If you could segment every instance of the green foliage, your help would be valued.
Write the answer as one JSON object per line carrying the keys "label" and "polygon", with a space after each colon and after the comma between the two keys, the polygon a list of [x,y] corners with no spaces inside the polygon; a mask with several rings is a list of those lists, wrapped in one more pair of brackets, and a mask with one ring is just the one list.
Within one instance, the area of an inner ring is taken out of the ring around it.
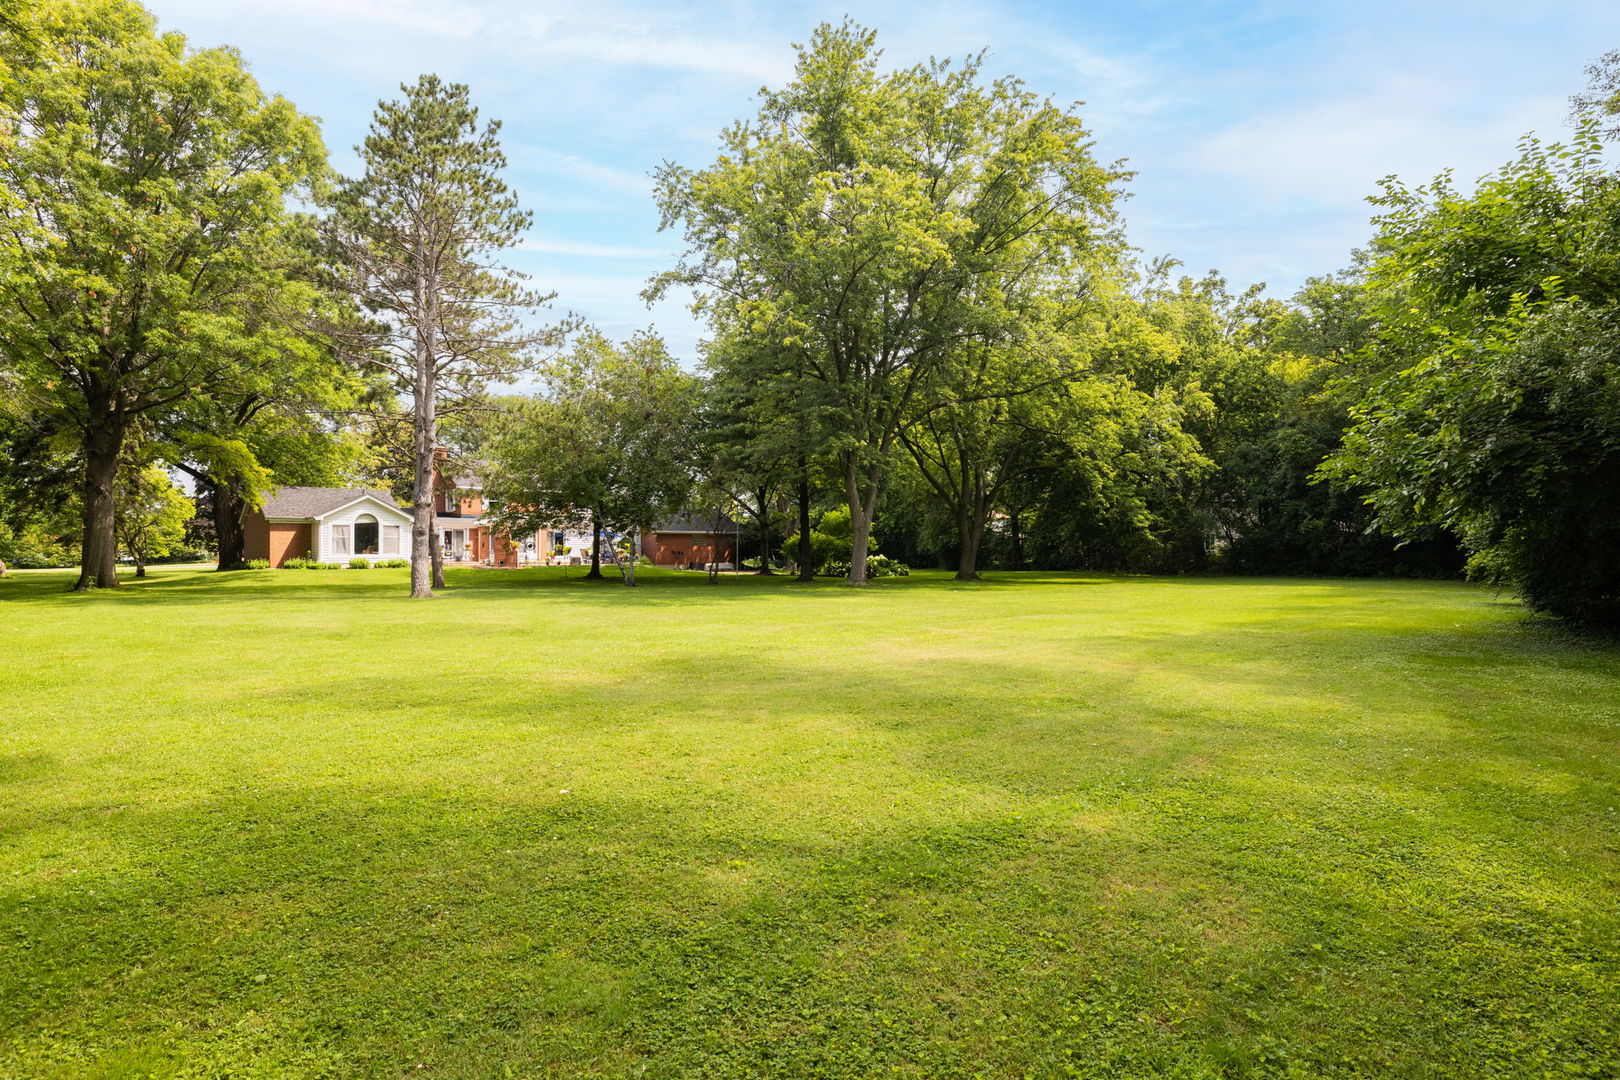
{"label": "green foliage", "polygon": [[281,568],[285,569],[302,570],[315,568],[317,565],[312,559],[302,556],[295,556],[284,560]]}
{"label": "green foliage", "polygon": [[371,564],[375,568],[402,569],[400,568],[408,569],[411,564],[409,560],[401,558],[390,559],[377,561]]}
{"label": "green foliage", "polygon": [[[507,162],[499,144],[500,122],[481,122],[465,84],[446,83],[431,73],[402,88],[404,100],[380,102],[359,152],[364,172],[338,186],[327,236],[341,256],[338,270],[351,296],[374,318],[348,328],[347,345],[387,372],[411,403],[407,457],[417,526],[413,531],[412,596],[431,597],[427,510],[433,501],[439,414],[478,403],[491,381],[508,381],[535,364],[534,348],[560,342],[560,330],[526,328],[525,317],[552,298],[523,287],[526,275],[495,263],[495,254],[516,244],[532,220],[501,176]],[[381,416],[383,427],[399,428],[399,417]]]}
{"label": "green foliage", "polygon": [[910,576],[910,569],[906,564],[879,554],[868,556],[867,563],[868,575],[874,578]]}
{"label": "green foliage", "polygon": [[1585,68],[1590,81],[1585,91],[1574,96],[1571,101],[1571,114],[1576,121],[1594,124],[1604,137],[1611,139],[1620,138],[1620,49],[1614,49],[1602,55]]}
{"label": "green foliage", "polygon": [[347,564],[349,569],[362,570],[370,569],[372,565],[371,561],[362,557],[354,557],[349,560]]}
{"label": "green foliage", "polygon": [[163,470],[154,466],[128,465],[120,472],[116,489],[116,528],[119,541],[140,566],[151,559],[166,556],[177,550],[184,540],[187,525],[195,514],[195,503],[173,484]]}
{"label": "green foliage", "polygon": [[491,464],[484,493],[499,508],[488,515],[514,536],[585,518],[621,535],[649,528],[685,503],[693,481],[688,465],[697,395],[696,379],[682,371],[659,336],[644,331],[617,345],[595,330],[582,333],[569,353],[546,368],[546,393],[520,403],[502,418],[490,445]]}
{"label": "green foliage", "polygon": [[[902,563],[879,554],[868,555],[866,562],[866,575],[870,578],[897,577],[909,576],[910,568]],[[817,572],[818,576],[844,578],[848,576],[850,568],[847,552],[844,557],[828,559]]]}
{"label": "green foliage", "polygon": [[1122,174],[1093,160],[1088,134],[1075,114],[1031,94],[1014,78],[983,82],[979,55],[956,64],[943,59],[884,74],[873,33],[846,21],[842,26],[821,25],[798,53],[794,81],[764,94],[759,114],[723,133],[724,154],[704,171],[666,165],[657,176],[665,226],[682,225],[689,250],[678,266],[655,281],[650,297],[674,285],[695,287],[724,347],[715,362],[775,367],[770,382],[798,389],[767,392],[793,404],[792,416],[822,420],[801,430],[826,441],[810,450],[836,459],[849,499],[856,547],[864,546],[899,432],[932,400],[933,376],[964,341],[998,344],[1021,340],[1050,321],[1042,312],[1072,296],[1086,269],[1118,247],[1111,211]]}
{"label": "green foliage", "polygon": [[1591,624],[1620,625],[1620,499],[1620,320],[1620,187],[1604,167],[1596,140],[1584,135],[1568,148],[1527,141],[1519,159],[1483,181],[1471,196],[1457,193],[1446,176],[1413,192],[1391,182],[1383,198],[1374,274],[1387,288],[1383,337],[1391,359],[1367,384],[1342,448],[1323,468],[1324,475],[1365,484],[1380,527],[1405,538],[1437,526],[1454,532],[1470,554],[1472,569],[1517,588],[1529,604],[1552,614]]}
{"label": "green foliage", "polygon": [[24,411],[21,400],[0,393],[0,561],[14,568],[49,567],[75,565],[78,560],[82,510],[79,499],[80,484],[71,442]]}
{"label": "green foliage", "polygon": [[271,568],[269,560],[256,558],[247,560],[238,568],[250,570],[267,570]]}
{"label": "green foliage", "polygon": [[20,532],[0,522],[0,562],[13,569],[64,567],[76,565],[78,557],[77,546],[35,524],[24,525]]}
{"label": "green foliage", "polygon": [[28,213],[7,213],[0,252],[0,366],[33,415],[76,438],[84,470],[84,570],[79,587],[115,586],[113,488],[119,458],[139,423],[232,384],[239,373],[300,345],[301,327],[266,313],[306,308],[308,290],[289,273],[287,252],[296,227],[287,209],[288,198],[311,195],[326,169],[317,125],[280,98],[265,97],[230,48],[191,50],[178,33],[156,34],[152,16],[128,0],[56,1],[34,13],[37,56],[0,79],[0,196]]}

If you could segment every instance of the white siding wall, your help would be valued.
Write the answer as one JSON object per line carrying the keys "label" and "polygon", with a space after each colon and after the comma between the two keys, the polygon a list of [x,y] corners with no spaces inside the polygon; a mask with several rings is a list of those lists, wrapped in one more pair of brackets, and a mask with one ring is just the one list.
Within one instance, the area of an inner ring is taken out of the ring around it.
{"label": "white siding wall", "polygon": [[[384,506],[367,499],[334,512],[319,520],[312,532],[313,559],[324,562],[346,562],[356,555],[334,553],[331,526],[344,525],[349,527],[351,551],[354,546],[354,525],[357,519],[368,514],[375,518],[379,525],[379,550],[377,554],[359,556],[374,561],[410,558],[410,516],[397,508]],[[382,553],[381,527],[396,524],[400,530],[399,552],[395,553]]]}

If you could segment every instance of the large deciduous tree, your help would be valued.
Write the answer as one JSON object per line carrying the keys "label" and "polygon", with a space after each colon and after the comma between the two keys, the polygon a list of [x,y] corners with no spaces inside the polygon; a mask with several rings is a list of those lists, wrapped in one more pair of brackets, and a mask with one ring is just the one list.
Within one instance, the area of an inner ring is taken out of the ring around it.
{"label": "large deciduous tree", "polygon": [[369,133],[359,148],[363,174],[342,184],[334,205],[333,238],[350,271],[349,288],[375,320],[368,337],[354,342],[366,357],[389,370],[412,401],[413,508],[411,596],[432,597],[430,545],[434,521],[434,484],[437,419],[447,403],[479,396],[489,381],[508,381],[533,363],[535,347],[556,341],[557,329],[525,329],[522,316],[552,299],[522,287],[521,275],[490,260],[517,242],[532,220],[500,175],[507,162],[499,146],[499,121],[481,122],[466,87],[424,74],[415,85],[403,86],[404,100],[379,103]]}
{"label": "large deciduous tree", "polygon": [[[935,374],[951,350],[971,341],[993,343],[1015,331],[1027,294],[1073,278],[1076,265],[1113,246],[1112,209],[1121,172],[1094,161],[1086,131],[1074,112],[1036,98],[1011,78],[984,84],[979,56],[957,65],[941,60],[884,74],[873,33],[847,23],[821,26],[799,53],[794,82],[765,93],[758,115],[725,131],[723,157],[698,172],[667,163],[657,174],[664,225],[683,227],[688,251],[676,268],[654,280],[649,296],[675,286],[693,287],[718,329],[757,335],[770,345],[797,351],[800,376],[825,384],[839,420],[829,449],[838,461],[857,550],[863,550],[898,435],[931,393]],[[865,562],[855,558],[848,580],[865,583]]]}
{"label": "large deciduous tree", "polygon": [[79,589],[116,586],[115,481],[126,439],[142,418],[212,392],[244,365],[266,362],[266,336],[280,329],[254,319],[268,296],[293,286],[285,254],[289,198],[305,195],[325,171],[324,152],[316,125],[280,97],[266,98],[231,49],[190,50],[180,34],[156,34],[152,16],[128,0],[79,0],[51,4],[32,12],[33,54],[0,75],[0,312],[0,360],[37,401],[40,415],[76,434],[82,459],[83,546]]}
{"label": "large deciduous tree", "polygon": [[1381,343],[1392,359],[1368,381],[1342,449],[1323,467],[1326,475],[1366,485],[1381,528],[1403,537],[1440,525],[1458,534],[1476,572],[1515,585],[1531,607],[1592,624],[1620,625],[1620,358],[1620,180],[1603,162],[1600,143],[1588,127],[1569,148],[1526,141],[1518,158],[1465,195],[1445,176],[1416,190],[1391,182],[1377,202],[1382,208],[1371,273],[1380,286]]}
{"label": "large deciduous tree", "polygon": [[[587,331],[546,373],[546,392],[514,408],[490,446],[492,461],[484,489],[492,504],[491,516],[512,534],[528,533],[563,522],[589,520],[596,541],[591,574],[600,578],[601,533],[605,530],[628,537],[655,526],[657,519],[683,506],[692,484],[693,424],[698,394],[697,379],[682,371],[659,336],[645,331],[617,345],[596,331]],[[619,560],[626,584],[634,585],[634,552]]]}

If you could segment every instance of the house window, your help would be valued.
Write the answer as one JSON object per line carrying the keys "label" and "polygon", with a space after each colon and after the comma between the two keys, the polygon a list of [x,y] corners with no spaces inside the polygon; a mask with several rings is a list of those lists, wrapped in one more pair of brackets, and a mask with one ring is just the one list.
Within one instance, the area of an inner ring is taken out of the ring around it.
{"label": "house window", "polygon": [[350,530],[350,525],[333,525],[331,528],[333,555],[351,555]]}
{"label": "house window", "polygon": [[400,527],[396,525],[383,525],[381,531],[381,553],[387,555],[398,555],[400,551]]}
{"label": "house window", "polygon": [[370,515],[361,515],[354,522],[354,545],[356,554],[373,555],[378,554],[379,534],[379,524],[377,519]]}

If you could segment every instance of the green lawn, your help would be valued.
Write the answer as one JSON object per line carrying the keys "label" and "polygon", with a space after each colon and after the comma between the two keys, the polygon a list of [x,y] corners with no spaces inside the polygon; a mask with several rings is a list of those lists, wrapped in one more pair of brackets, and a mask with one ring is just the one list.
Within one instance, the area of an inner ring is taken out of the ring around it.
{"label": "green lawn", "polygon": [[0,587],[0,1077],[1615,1077],[1620,1071],[1620,647],[1560,636],[1488,591],[1458,584],[1010,575],[973,587],[924,574],[863,590],[651,572],[637,591],[542,571],[458,571],[438,601],[406,601],[404,571],[209,573],[157,567],[151,580],[115,594],[67,595],[68,574],[17,574]]}

